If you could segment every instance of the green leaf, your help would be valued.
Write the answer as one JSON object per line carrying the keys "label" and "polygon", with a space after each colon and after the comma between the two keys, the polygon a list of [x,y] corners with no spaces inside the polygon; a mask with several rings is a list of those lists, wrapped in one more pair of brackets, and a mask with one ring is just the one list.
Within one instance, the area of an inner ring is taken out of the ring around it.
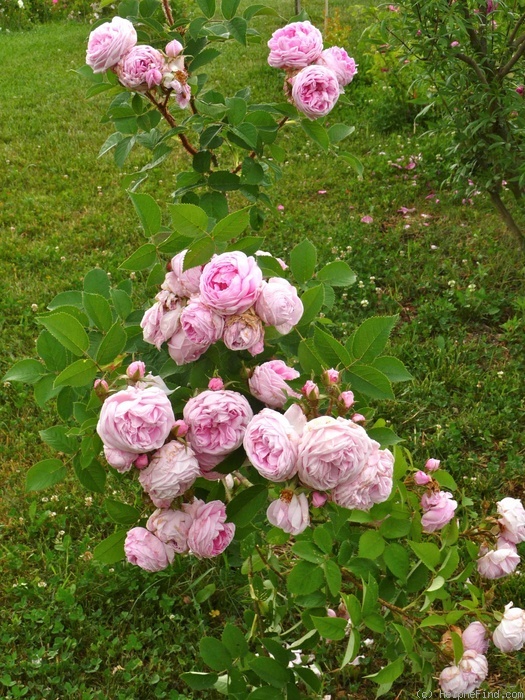
{"label": "green leaf", "polygon": [[315,327],[314,336],[314,343],[319,355],[327,367],[336,367],[339,363],[346,367],[351,364],[352,359],[346,348],[328,333]]}
{"label": "green leaf", "polygon": [[233,658],[241,658],[247,655],[248,651],[249,651],[248,644],[242,632],[234,625],[230,623],[227,623],[221,635],[222,642],[231,654]]}
{"label": "green leaf", "polygon": [[439,548],[433,543],[408,541],[408,543],[416,555],[423,563],[427,568],[433,571],[440,560],[441,556]]}
{"label": "green leaf", "polygon": [[54,310],[61,306],[72,306],[82,309],[82,294],[80,291],[72,290],[57,294],[47,306],[48,310]]}
{"label": "green leaf", "polygon": [[246,47],[246,36],[248,27],[247,22],[244,18],[240,17],[233,17],[227,24],[227,26],[231,36],[238,42]]}
{"label": "green leaf", "polygon": [[189,247],[187,252],[184,257],[184,270],[186,270],[209,262],[216,250],[215,241],[208,235],[193,242]]}
{"label": "green leaf", "polygon": [[364,167],[361,161],[354,155],[347,152],[343,152],[339,151],[337,155],[354,169],[357,174],[359,178],[362,178],[364,170]]}
{"label": "green leaf", "polygon": [[391,683],[401,676],[404,670],[404,658],[400,657],[393,662],[389,664],[378,672],[374,674],[366,676],[365,677],[370,679],[379,684]]}
{"label": "green leaf", "polygon": [[328,130],[328,134],[331,145],[339,142],[346,138],[350,135],[355,132],[355,127],[346,125],[346,124],[339,123],[332,125]]}
{"label": "green leaf", "polygon": [[320,146],[326,153],[330,145],[330,141],[328,133],[324,127],[317,121],[311,121],[307,119],[301,119],[301,125],[307,136]]}
{"label": "green leaf", "polygon": [[124,320],[128,317],[131,312],[132,308],[132,304],[131,300],[129,296],[124,290],[116,289],[111,289],[111,296],[113,303],[115,309],[119,317]]}
{"label": "green leaf", "polygon": [[[99,268],[94,268],[87,273],[84,278],[83,285],[84,292],[96,294],[99,294],[108,300],[110,296],[110,280],[106,272]],[[82,297],[79,301],[82,302]]]}
{"label": "green leaf", "polygon": [[270,686],[263,686],[253,690],[246,699],[249,700],[279,700],[279,698],[283,698],[283,694],[276,693],[276,689]]}
{"label": "green leaf", "polygon": [[46,368],[38,361],[34,359],[25,359],[19,361],[9,369],[2,379],[1,382],[12,381],[22,382],[32,384],[39,380],[46,372]]}
{"label": "green leaf", "polygon": [[377,612],[379,604],[378,601],[378,583],[370,572],[367,583],[363,585],[363,592],[362,613],[363,619],[372,614]]}
{"label": "green leaf", "polygon": [[340,595],[342,584],[342,576],[339,567],[334,560],[328,558],[324,564],[324,569],[326,581],[331,594],[334,596]]}
{"label": "green leaf", "polygon": [[[222,54],[219,50],[212,48],[206,48],[194,57],[189,65],[189,69],[193,73]],[[202,146],[208,145],[201,142]]]}
{"label": "green leaf", "polygon": [[448,488],[453,491],[457,489],[457,485],[454,479],[449,473],[444,470],[440,469],[432,473],[432,477],[443,487]]}
{"label": "green leaf", "polygon": [[155,245],[148,243],[140,247],[119,266],[119,269],[139,271],[149,268],[155,263],[157,254]]}
{"label": "green leaf", "polygon": [[298,283],[302,284],[311,279],[314,273],[317,262],[317,251],[315,247],[309,240],[306,239],[295,246],[290,253],[290,266],[293,276]]}
{"label": "green leaf", "polygon": [[286,685],[290,678],[290,674],[288,670],[279,664],[276,660],[263,656],[250,658],[249,666],[260,678],[276,688],[281,688]]}
{"label": "green leaf", "polygon": [[292,547],[292,552],[298,557],[312,563],[322,563],[325,557],[324,557],[323,553],[316,548],[313,543],[306,541],[298,541]]}
{"label": "green leaf", "polygon": [[375,399],[393,399],[394,396],[391,385],[386,376],[373,367],[366,365],[361,365],[353,364],[348,371],[348,380],[353,390]]}
{"label": "green leaf", "polygon": [[447,622],[443,616],[435,614],[432,614],[426,618],[420,623],[420,627],[425,628],[425,627],[444,626],[448,626]]}
{"label": "green leaf", "polygon": [[320,281],[326,282],[333,286],[349,286],[355,283],[356,275],[351,269],[347,263],[343,261],[333,261],[324,266],[317,274],[317,279]]}
{"label": "green leaf", "polygon": [[358,630],[353,626],[350,631],[349,639],[347,647],[341,664],[341,668],[343,668],[349,663],[355,659],[358,654],[360,646],[361,639]]}
{"label": "green leaf", "polygon": [[54,485],[64,480],[67,472],[66,468],[60,460],[56,459],[47,459],[37,463],[29,469],[26,475],[26,491],[35,491],[44,489]]}
{"label": "green leaf", "polygon": [[248,6],[244,11],[243,16],[248,20],[252,19],[255,15],[264,15],[279,16],[277,11],[273,8],[260,4]]}
{"label": "green leaf", "polygon": [[208,177],[208,185],[213,189],[219,191],[229,191],[238,190],[240,186],[240,180],[239,176],[228,171],[215,171]]}
{"label": "green leaf", "polygon": [[211,583],[206,586],[198,591],[195,596],[195,600],[199,605],[207,600],[214,594],[216,590],[216,585],[213,583]]}
{"label": "green leaf", "polygon": [[317,694],[320,690],[322,686],[322,681],[311,668],[307,668],[299,666],[294,666],[293,670],[302,681]]}
{"label": "green leaf", "polygon": [[241,528],[250,524],[254,518],[266,504],[268,496],[266,486],[259,484],[248,488],[237,495],[228,503],[226,511],[228,521],[234,523],[237,527]]}
{"label": "green leaf", "polygon": [[313,531],[313,539],[316,545],[326,554],[331,554],[333,545],[333,540],[327,528],[323,525],[316,527]]}
{"label": "green leaf", "polygon": [[127,192],[130,198],[144,230],[145,235],[149,238],[158,233],[161,227],[161,212],[160,208],[154,199],[148,194],[142,194]]}
{"label": "green leaf", "polygon": [[180,674],[180,678],[194,690],[203,690],[213,688],[218,679],[218,675],[214,673],[190,672],[187,672]]}
{"label": "green leaf", "polygon": [[[134,145],[135,139],[129,136],[121,139],[116,146],[114,152],[114,160],[117,167],[122,168]],[[115,126],[120,132],[125,133],[126,127],[131,127],[131,130],[136,129],[136,118],[132,118],[130,119],[120,120],[115,121]],[[117,121],[121,122],[117,125]]]}
{"label": "green leaf", "polygon": [[405,627],[400,624],[393,623],[393,625],[399,635],[404,647],[406,652],[410,654],[413,650],[414,646],[414,640],[412,635],[410,631]]}
{"label": "green leaf", "polygon": [[387,539],[395,539],[403,537],[407,535],[411,528],[411,521],[407,519],[402,519],[390,517],[384,520],[379,529],[380,534]]}
{"label": "green leaf", "polygon": [[388,356],[383,356],[375,358],[371,365],[386,375],[391,382],[396,382],[411,381],[414,379],[400,360],[394,357]]}
{"label": "green leaf", "polygon": [[353,356],[365,363],[372,361],[380,354],[386,345],[391,332],[398,320],[398,316],[385,316],[381,317],[373,317],[365,320],[355,332],[353,337],[352,352]]}
{"label": "green leaf", "polygon": [[251,185],[258,185],[264,182],[265,174],[264,170],[260,164],[256,162],[253,158],[248,157],[243,160],[242,167],[242,175],[241,180],[242,184]]}
{"label": "green leaf", "polygon": [[57,425],[38,432],[41,438],[41,439],[53,449],[68,454],[73,454],[78,448],[79,444],[76,438],[67,435],[68,429],[66,426]]}
{"label": "green leaf", "polygon": [[50,374],[44,376],[34,384],[34,395],[37,405],[42,409],[48,401],[56,396],[60,393],[61,387],[55,388],[54,383],[55,376]]}
{"label": "green leaf", "polygon": [[83,292],[83,306],[89,317],[96,327],[103,331],[107,331],[111,326],[113,321],[111,309],[109,303],[102,295]]}
{"label": "green leaf", "polygon": [[106,499],[104,502],[104,506],[111,520],[119,524],[129,526],[135,525],[140,518],[140,511],[137,509],[129,505],[113,499]]}
{"label": "green leaf", "polygon": [[408,553],[404,547],[397,543],[389,543],[386,547],[383,556],[386,565],[393,575],[404,583],[406,580],[410,567],[410,561]]}
{"label": "green leaf", "polygon": [[75,461],[74,464],[75,472],[80,482],[87,490],[98,493],[104,493],[106,477],[106,471],[98,461],[94,460],[84,467],[80,461]]}
{"label": "green leaf", "polygon": [[309,373],[320,374],[323,369],[323,363],[316,350],[313,346],[313,342],[310,340],[302,340],[299,345],[298,350],[298,356],[301,367],[304,372]]}
{"label": "green leaf", "polygon": [[97,374],[97,366],[93,360],[89,359],[80,359],[65,368],[56,378],[54,382],[54,387],[63,386],[71,386],[80,387],[92,384]]}
{"label": "green leaf", "polygon": [[377,559],[385,551],[385,540],[377,530],[367,530],[360,537],[358,555],[361,557],[371,559]]}
{"label": "green leaf", "polygon": [[238,7],[240,3],[240,0],[222,0],[221,5],[221,10],[223,15],[225,19],[231,19],[234,17]]}
{"label": "green leaf", "polygon": [[98,544],[95,548],[93,552],[94,559],[106,564],[113,564],[125,558],[124,543],[127,535],[127,531],[121,530],[114,533]]}
{"label": "green leaf", "polygon": [[66,349],[61,345],[57,343],[53,336],[47,330],[43,330],[38,337],[36,347],[38,354],[44,361],[47,369],[52,372],[60,371],[65,368],[70,360],[70,355]]}
{"label": "green leaf", "polygon": [[[253,124],[249,122],[245,122],[236,127],[231,127],[231,133],[237,138],[231,138],[232,141],[241,147],[255,150],[257,149],[259,137],[257,127]],[[241,139],[239,144],[236,139]]]}
{"label": "green leaf", "polygon": [[403,439],[396,435],[390,428],[379,427],[367,430],[369,437],[370,437],[380,443],[381,449],[389,446],[395,445],[403,441]]}
{"label": "green leaf", "polygon": [[289,574],[287,580],[287,587],[289,592],[298,595],[303,595],[312,593],[320,588],[324,582],[324,573],[322,568],[306,561],[299,561],[293,568]]}
{"label": "green leaf", "polygon": [[347,625],[347,621],[343,618],[331,617],[321,617],[311,616],[312,622],[322,638],[337,641],[344,638]]}
{"label": "green leaf", "polygon": [[86,352],[89,346],[89,339],[81,323],[68,313],[58,312],[45,317],[37,319],[55,337],[58,342],[75,355],[79,356]]}
{"label": "green leaf", "polygon": [[97,353],[96,360],[99,365],[104,366],[113,362],[124,349],[127,341],[127,334],[118,320],[111,328],[100,344]]}
{"label": "green leaf", "polygon": [[173,227],[177,233],[190,238],[200,237],[207,232],[208,222],[208,215],[202,208],[192,204],[174,204],[170,206],[170,210]]}
{"label": "green leaf", "polygon": [[215,671],[222,671],[229,668],[232,663],[232,657],[226,646],[216,639],[211,637],[203,637],[199,643],[200,654],[205,664]]}
{"label": "green leaf", "polygon": [[302,326],[312,322],[320,311],[323,305],[325,297],[325,289],[323,284],[319,284],[306,290],[301,297],[304,309],[304,311],[298,325]]}
{"label": "green leaf", "polygon": [[241,235],[249,224],[250,218],[250,211],[251,207],[249,206],[234,212],[228,215],[216,224],[213,230],[210,234],[215,241],[219,242],[228,241]]}
{"label": "green leaf", "polygon": [[[215,0],[197,0],[197,4],[203,13],[207,18],[211,18],[215,15],[216,5]],[[205,687],[211,687],[210,685]],[[197,687],[193,689],[198,689]]]}

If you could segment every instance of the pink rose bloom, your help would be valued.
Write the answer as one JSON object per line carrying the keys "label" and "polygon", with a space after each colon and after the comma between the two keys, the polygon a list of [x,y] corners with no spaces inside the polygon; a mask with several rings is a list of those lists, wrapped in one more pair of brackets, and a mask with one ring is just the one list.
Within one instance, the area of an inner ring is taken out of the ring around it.
{"label": "pink rose bloom", "polygon": [[438,470],[440,466],[440,460],[432,458],[431,458],[426,461],[425,467],[427,470],[432,472]]}
{"label": "pink rose bloom", "polygon": [[183,46],[178,40],[174,39],[167,44],[165,48],[165,52],[168,57],[175,58],[183,51]]}
{"label": "pink rose bloom", "polygon": [[140,361],[131,362],[126,371],[127,376],[131,379],[137,381],[145,376],[145,369],[146,367],[144,362]]}
{"label": "pink rose bloom", "polygon": [[315,491],[312,494],[312,505],[317,508],[319,508],[323,506],[326,502],[328,498],[327,494],[322,493]]}
{"label": "pink rose bloom", "polygon": [[221,390],[224,388],[224,384],[223,380],[219,377],[214,377],[209,380],[208,387],[209,390],[216,391]]}
{"label": "pink rose bloom", "polygon": [[188,508],[183,506],[184,510],[192,515],[193,521],[188,533],[188,545],[192,553],[199,558],[208,558],[216,556],[222,553],[232,541],[235,531],[235,524],[226,522],[226,509],[224,503],[218,500],[206,503],[196,498]]}
{"label": "pink rose bloom", "polygon": [[161,83],[165,66],[165,60],[161,52],[148,45],[137,45],[132,48],[122,59],[117,67],[117,75],[122,85],[132,90],[144,90],[149,89]]}
{"label": "pink rose bloom", "polygon": [[312,65],[303,69],[291,79],[292,89],[291,96],[296,108],[311,120],[327,115],[333,109],[339,98],[341,91],[337,77],[334,72],[324,66]]}
{"label": "pink rose bloom", "polygon": [[498,513],[501,517],[498,521],[502,528],[501,534],[504,539],[515,544],[525,541],[525,510],[520,500],[507,497],[497,503],[497,509]]}
{"label": "pink rose bloom", "polygon": [[425,493],[421,499],[421,505],[424,512],[421,522],[424,531],[430,533],[440,529],[446,525],[453,517],[458,504],[453,498],[452,494],[448,492],[439,491],[435,493]]}
{"label": "pink rose bloom", "polygon": [[431,482],[431,477],[426,473],[420,470],[418,470],[414,475],[414,482],[419,486],[423,486]]}
{"label": "pink rose bloom", "polygon": [[316,490],[325,490],[333,488],[356,477],[364,470],[372,453],[373,447],[376,443],[370,439],[363,428],[348,420],[341,418],[336,419],[329,416],[322,416],[309,421],[306,425],[299,444],[297,467],[300,481]]}
{"label": "pink rose bloom", "polygon": [[355,401],[354,395],[352,391],[343,391],[339,396],[339,400],[344,406],[347,410],[351,408]]}
{"label": "pink rose bloom", "polygon": [[522,649],[525,643],[525,613],[522,609],[513,607],[513,603],[511,602],[505,606],[505,611],[501,621],[494,631],[493,636],[493,641],[496,647],[502,652],[507,653]]}
{"label": "pink rose bloom", "polygon": [[307,380],[303,387],[302,386],[301,392],[307,399],[315,401],[319,399],[320,394],[318,385],[311,380]]}
{"label": "pink rose bloom", "polygon": [[323,378],[327,384],[336,384],[339,382],[340,374],[336,369],[331,368],[327,370],[323,373]]}
{"label": "pink rose bloom", "polygon": [[462,632],[462,637],[463,647],[465,651],[471,650],[476,652],[479,654],[486,654],[489,646],[489,641],[486,635],[487,633],[485,626],[480,621],[474,621]]}
{"label": "pink rose bloom", "polygon": [[135,460],[137,459],[137,454],[116,449],[104,445],[104,454],[107,461],[114,468],[121,473],[125,473],[131,469]]}
{"label": "pink rose bloom", "polygon": [[511,574],[516,568],[521,560],[515,544],[507,541],[500,536],[497,541],[497,545],[496,549],[488,550],[483,546],[480,551],[480,557],[477,562],[477,566],[479,574],[484,577],[490,579],[497,579]]}
{"label": "pink rose bloom", "polygon": [[214,391],[206,390],[187,401],[183,413],[184,419],[189,427],[188,436],[191,446],[197,454],[226,455],[237,449],[242,443],[246,428],[253,416],[253,412],[246,398],[237,392],[229,390]]}
{"label": "pink rose bloom", "polygon": [[171,358],[175,361],[177,365],[183,365],[196,361],[209,347],[208,343],[203,345],[194,343],[188,338],[183,328],[179,327],[177,331],[172,335],[168,342],[168,351]]}
{"label": "pink rose bloom", "polygon": [[275,327],[283,335],[289,333],[302,317],[304,309],[302,302],[298,296],[296,288],[283,278],[273,277],[268,280],[263,282],[260,295],[255,305],[255,310],[259,317],[267,324]]}
{"label": "pink rose bloom", "polygon": [[488,674],[488,665],[485,656],[474,651],[470,650],[465,652],[457,666],[453,665],[445,668],[440,675],[439,684],[442,691],[449,697],[458,698],[477,689],[485,679]]}
{"label": "pink rose bloom", "polygon": [[147,571],[156,572],[166,568],[173,561],[175,552],[174,548],[170,545],[163,542],[151,532],[142,527],[134,527],[127,534],[124,545],[124,549],[127,560],[132,564],[136,565]]}
{"label": "pink rose bloom", "polygon": [[196,266],[183,271],[184,260],[187,250],[183,250],[172,258],[170,263],[171,271],[166,274],[162,288],[171,292],[180,297],[187,297],[199,293],[199,283],[203,268],[203,266]]}
{"label": "pink rose bloom", "polygon": [[224,460],[228,455],[220,455],[205,453],[197,453],[196,455],[200,468],[200,476],[206,479],[215,481],[225,477],[224,475],[214,470],[214,468]]}
{"label": "pink rose bloom", "polygon": [[273,408],[279,408],[283,407],[289,397],[300,398],[300,395],[289,387],[286,381],[298,378],[301,374],[292,368],[288,367],[282,360],[273,360],[264,363],[256,367],[248,381],[251,394],[264,403]]}
{"label": "pink rose bloom", "polygon": [[189,84],[185,82],[181,82],[177,80],[173,80],[168,85],[174,92],[175,98],[178,105],[180,109],[185,109],[191,101],[191,88]]}
{"label": "pink rose bloom", "polygon": [[268,43],[270,51],[268,59],[269,65],[276,68],[291,69],[304,68],[318,59],[323,49],[323,40],[321,32],[308,21],[291,23],[275,31]]}
{"label": "pink rose bloom", "polygon": [[173,500],[189,489],[200,474],[200,468],[196,456],[191,448],[176,440],[167,443],[156,452],[150,461],[148,467],[140,472],[139,480],[142,486],[153,502],[159,508],[168,508]]}
{"label": "pink rose bloom", "polygon": [[103,73],[116,66],[126,53],[134,47],[137,41],[137,35],[134,26],[129,20],[116,16],[112,20],[101,25],[91,32],[89,37],[86,56],[86,62],[92,69],[94,73]]}
{"label": "pink rose bloom", "polygon": [[308,502],[305,494],[303,493],[296,495],[289,491],[283,491],[279,499],[272,502],[268,508],[266,514],[269,522],[273,525],[292,535],[297,535],[304,531],[310,524]]}
{"label": "pink rose bloom", "polygon": [[176,431],[176,436],[179,437],[184,437],[187,433],[189,428],[188,425],[182,420],[180,419],[175,421],[173,428],[174,431]]}
{"label": "pink rose bloom", "polygon": [[102,407],[97,427],[97,432],[105,446],[126,452],[132,452],[139,454],[158,449],[163,445],[169,434],[174,423],[175,419],[171,403],[163,391],[154,387],[142,390],[131,386],[108,397]]}
{"label": "pink rose bloom", "polygon": [[162,292],[157,295],[158,300],[145,312],[140,324],[145,342],[155,345],[159,351],[162,344],[175,334],[180,327],[180,318],[183,307],[183,303],[172,294],[167,292]]}
{"label": "pink rose bloom", "polygon": [[335,46],[328,49],[324,50],[318,60],[318,64],[324,66],[332,71],[336,76],[340,86],[343,87],[350,83],[357,72],[355,60],[348,55],[345,49]]}
{"label": "pink rose bloom", "polygon": [[332,492],[332,500],[343,507],[367,511],[375,504],[386,501],[392,492],[393,482],[393,472],[394,458],[390,450],[380,450],[376,442],[372,441],[372,450],[366,466],[357,476],[336,486]]}
{"label": "pink rose bloom", "polygon": [[189,530],[193,521],[191,515],[180,510],[162,509],[157,509],[149,518],[146,525],[147,529],[154,534],[163,542],[173,547],[174,551],[180,554],[188,552],[189,549],[187,539]]}
{"label": "pink rose bloom", "polygon": [[248,257],[239,250],[215,256],[204,268],[199,285],[202,301],[223,315],[241,314],[254,304],[259,297],[262,281],[262,273],[253,256]]}
{"label": "pink rose bloom", "polygon": [[142,469],[148,466],[149,460],[147,454],[142,454],[137,457],[134,463],[134,466],[138,469]]}
{"label": "pink rose bloom", "polygon": [[250,309],[242,314],[230,316],[226,320],[222,339],[227,348],[234,351],[248,350],[252,356],[254,356],[264,351],[264,329],[260,318]]}
{"label": "pink rose bloom", "polygon": [[181,325],[188,339],[193,343],[197,345],[210,345],[221,338],[224,327],[224,319],[212,309],[204,304],[197,296],[189,301],[182,311],[180,318]]}
{"label": "pink rose bloom", "polygon": [[287,419],[281,414],[271,409],[266,408],[252,418],[247,427],[243,442],[248,458],[257,471],[268,480],[274,482],[283,482],[293,477],[296,472],[297,449],[299,437]]}

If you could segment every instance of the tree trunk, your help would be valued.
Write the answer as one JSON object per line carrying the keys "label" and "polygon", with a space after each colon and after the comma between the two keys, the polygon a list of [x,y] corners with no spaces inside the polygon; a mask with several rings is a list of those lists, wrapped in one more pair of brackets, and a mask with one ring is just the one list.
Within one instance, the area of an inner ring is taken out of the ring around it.
{"label": "tree trunk", "polygon": [[515,236],[523,252],[525,252],[525,237],[522,231],[517,224],[502,200],[499,193],[495,190],[490,190],[489,193],[493,204],[508,228]]}

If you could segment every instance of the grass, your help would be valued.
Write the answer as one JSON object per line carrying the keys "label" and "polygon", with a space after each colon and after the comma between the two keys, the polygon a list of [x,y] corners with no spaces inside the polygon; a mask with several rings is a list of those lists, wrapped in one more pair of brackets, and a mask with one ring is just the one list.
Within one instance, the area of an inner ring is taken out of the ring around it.
{"label": "grass", "polygon": [[[268,248],[285,253],[306,236],[316,241],[322,260],[344,257],[358,274],[358,283],[340,296],[331,316],[344,335],[368,315],[399,313],[401,317],[390,350],[407,364],[416,381],[398,388],[396,401],[380,407],[421,463],[429,456],[439,457],[468,493],[493,503],[496,495],[523,496],[523,395],[525,322],[524,259],[482,196],[475,197],[473,206],[461,204],[462,194],[438,187],[448,168],[440,142],[402,118],[389,93],[369,77],[367,59],[356,39],[365,20],[360,8],[343,13],[340,31],[360,63],[360,73],[333,119],[357,125],[346,148],[360,157],[366,169],[362,182],[342,161],[331,160],[290,128],[283,132],[290,156],[273,200],[285,210],[270,210],[265,228]],[[210,571],[198,586],[213,582],[217,589],[205,603],[197,604],[190,581],[205,571],[197,564],[193,572],[184,565],[153,577],[119,564],[110,570],[91,561],[91,543],[112,532],[98,495],[89,496],[71,479],[44,495],[24,494],[23,483],[26,468],[48,454],[37,433],[57,421],[51,409],[36,409],[27,386],[1,386],[0,424],[3,496],[0,506],[0,550],[4,607],[11,612],[11,622],[0,627],[4,651],[3,691],[9,698],[190,698],[178,675],[192,667],[200,635],[213,633],[242,614],[239,602],[231,597],[235,574],[225,565]],[[0,149],[2,168],[0,291],[1,374],[16,360],[32,354],[37,331],[32,304],[42,311],[55,293],[79,286],[84,273],[98,264],[119,277],[118,264],[141,243],[140,228],[118,180],[122,177],[108,156],[97,161],[97,152],[111,129],[99,123],[105,107],[104,96],[86,102],[84,82],[72,71],[83,63],[88,26],[50,25],[0,38],[0,92]],[[247,59],[243,49],[232,46],[211,79],[231,93],[247,84],[254,85],[254,99],[279,99],[282,77],[265,64],[265,44],[253,47]],[[186,158],[182,153],[145,185],[161,202],[171,191],[175,174]],[[502,588],[509,600],[524,594],[518,577]],[[521,669],[502,664],[502,678],[517,682]],[[303,2],[319,24],[322,2]],[[126,165],[126,173],[144,162],[144,155],[137,152]],[[20,66],[39,66],[36,74],[20,78]],[[266,38],[275,25],[266,19],[258,23]],[[413,170],[404,170],[412,155],[418,164]],[[360,222],[368,214],[374,223]]]}

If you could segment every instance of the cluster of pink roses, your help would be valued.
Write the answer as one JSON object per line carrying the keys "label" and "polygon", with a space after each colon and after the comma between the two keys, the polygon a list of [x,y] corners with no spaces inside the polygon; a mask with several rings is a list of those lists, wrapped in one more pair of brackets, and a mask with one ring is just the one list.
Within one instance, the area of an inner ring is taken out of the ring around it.
{"label": "cluster of pink roses", "polygon": [[291,99],[299,111],[303,112],[308,118],[313,119],[327,115],[334,107],[346,85],[350,83],[357,72],[356,63],[343,48],[333,47],[323,50],[323,40],[321,32],[308,21],[292,23],[275,31],[268,43],[270,50],[268,61],[270,66],[283,69],[287,74],[285,88],[290,94]]}
{"label": "cluster of pink roses", "polygon": [[303,306],[295,288],[285,279],[278,277],[265,280],[255,258],[238,251],[216,255],[205,265],[183,270],[185,250],[172,259],[161,290],[156,297],[156,303],[146,311],[141,322],[145,341],[159,347],[167,340],[170,356],[179,365],[195,361],[214,343],[221,339],[229,350],[247,350],[252,356],[261,353],[264,348],[264,324],[274,326],[282,334],[287,334],[300,319],[303,313]]}
{"label": "cluster of pink roses", "polygon": [[206,503],[199,499],[195,499],[190,503],[184,503],[180,510],[158,509],[149,518],[145,527],[136,527],[128,531],[124,546],[126,556],[129,562],[151,572],[163,570],[172,562],[176,553],[191,553],[199,558],[208,558],[216,556],[223,552],[232,541],[235,531],[235,524],[226,522],[225,504],[217,500]]}
{"label": "cluster of pink roses", "polygon": [[[420,486],[426,485],[428,489],[421,499],[421,504],[423,512],[421,523],[424,531],[428,533],[434,532],[442,528],[451,521],[454,516],[458,504],[453,498],[451,493],[440,490],[439,485],[428,473],[420,470],[414,474],[414,482]],[[432,458],[426,461],[425,466],[428,472],[436,471],[440,465],[440,460]]]}
{"label": "cluster of pink roses", "polygon": [[179,107],[185,108],[191,99],[191,89],[187,82],[188,75],[185,69],[182,44],[176,38],[167,44],[164,53],[148,45],[137,45],[137,36],[134,26],[129,20],[116,16],[112,20],[101,25],[90,33],[85,61],[92,69],[94,73],[102,73],[112,69],[117,75],[121,84],[131,90],[142,92],[161,86],[165,92],[174,94]]}
{"label": "cluster of pink roses", "polygon": [[508,497],[497,502],[497,512],[501,516],[498,520],[499,532],[495,549],[490,549],[484,545],[480,548],[480,557],[477,563],[478,572],[483,576],[490,579],[495,579],[503,577],[513,572],[520,562],[520,557],[517,551],[517,544],[525,540],[525,510],[520,500]]}

